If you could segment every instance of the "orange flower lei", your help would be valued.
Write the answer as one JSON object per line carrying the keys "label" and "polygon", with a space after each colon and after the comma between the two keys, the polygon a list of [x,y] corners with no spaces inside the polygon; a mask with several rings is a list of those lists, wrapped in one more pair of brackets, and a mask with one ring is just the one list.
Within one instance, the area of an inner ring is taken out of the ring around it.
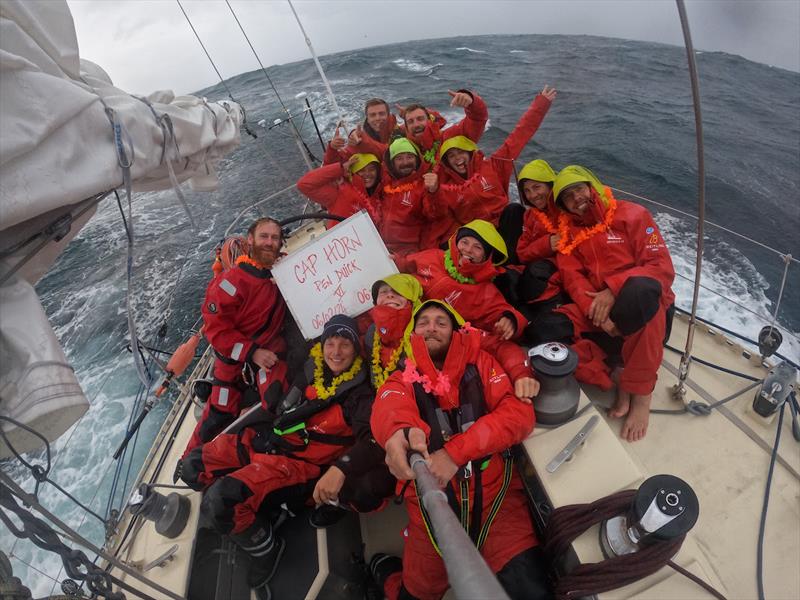
{"label": "orange flower lei", "polygon": [[397,185],[395,186],[389,185],[385,185],[383,188],[384,192],[391,193],[401,193],[414,190],[417,186],[417,183],[422,180],[415,180],[417,181]]}
{"label": "orange flower lei", "polygon": [[612,197],[609,202],[603,221],[589,228],[582,228],[574,237],[570,242],[569,237],[569,217],[566,213],[562,213],[559,217],[559,225],[558,234],[561,236],[557,246],[557,251],[568,256],[580,244],[601,231],[609,229],[615,213],[617,205],[616,200]]}
{"label": "orange flower lei", "polygon": [[256,261],[250,257],[246,255],[241,255],[236,259],[235,264],[237,265],[244,264],[248,264],[254,267],[260,269],[264,269],[268,267]]}
{"label": "orange flower lei", "polygon": [[477,180],[481,173],[474,173],[471,177],[459,183],[453,184],[441,184],[440,188],[446,191],[458,191],[465,188]]}
{"label": "orange flower lei", "polygon": [[555,226],[546,214],[538,209],[534,208],[528,209],[534,211],[533,215],[541,225],[547,232],[551,234],[555,234],[559,233],[559,229]]}

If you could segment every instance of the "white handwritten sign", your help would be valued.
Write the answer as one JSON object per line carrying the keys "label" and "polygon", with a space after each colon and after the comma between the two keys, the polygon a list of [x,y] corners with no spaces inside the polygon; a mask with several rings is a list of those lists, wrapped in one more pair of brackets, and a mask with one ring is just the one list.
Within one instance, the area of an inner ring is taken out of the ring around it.
{"label": "white handwritten sign", "polygon": [[365,312],[373,306],[371,288],[375,281],[398,271],[390,257],[371,219],[365,211],[361,211],[342,222],[322,235],[279,261],[272,269],[273,276],[295,320],[306,339],[311,339],[320,335],[326,322],[335,314],[346,314],[354,317]]}

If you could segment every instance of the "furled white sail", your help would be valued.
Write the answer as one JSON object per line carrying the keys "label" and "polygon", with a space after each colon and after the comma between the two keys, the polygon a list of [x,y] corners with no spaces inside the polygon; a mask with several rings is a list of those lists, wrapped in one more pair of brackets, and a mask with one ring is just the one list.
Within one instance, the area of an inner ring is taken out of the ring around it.
{"label": "furled white sail", "polygon": [[[217,181],[214,164],[239,145],[242,111],[235,102],[212,103],[193,96],[175,97],[171,91],[159,91],[140,99],[115,87],[101,67],[80,59],[73,19],[64,1],[38,2],[3,0],[0,6],[0,241],[0,415],[31,420],[50,440],[60,434],[86,410],[87,403],[47,321],[32,287],[94,212],[92,198],[116,188],[125,188],[126,171],[133,190],[143,191],[170,188],[188,179],[195,189],[213,190]],[[31,449],[36,439],[3,421],[0,425],[18,449]],[[8,447],[0,441],[0,457],[8,454]]]}

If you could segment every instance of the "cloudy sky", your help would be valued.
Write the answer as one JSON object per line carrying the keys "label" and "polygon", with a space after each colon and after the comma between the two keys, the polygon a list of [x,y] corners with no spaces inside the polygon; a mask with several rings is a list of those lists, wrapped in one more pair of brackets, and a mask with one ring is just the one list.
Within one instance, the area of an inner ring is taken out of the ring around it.
{"label": "cloudy sky", "polygon": [[[683,45],[675,1],[669,0],[462,0],[294,0],[295,7],[318,55],[409,40],[481,34],[524,33],[589,34]],[[177,3],[172,0],[68,0],[75,21],[81,56],[102,65],[117,85],[130,92],[143,93],[165,88],[186,94],[219,81],[192,33]],[[800,0],[686,0],[695,49],[727,52],[770,65],[800,72]],[[309,52],[287,2],[280,0],[231,0],[231,4],[265,66],[309,58]],[[224,0],[182,0],[182,4],[225,79],[258,67]]]}

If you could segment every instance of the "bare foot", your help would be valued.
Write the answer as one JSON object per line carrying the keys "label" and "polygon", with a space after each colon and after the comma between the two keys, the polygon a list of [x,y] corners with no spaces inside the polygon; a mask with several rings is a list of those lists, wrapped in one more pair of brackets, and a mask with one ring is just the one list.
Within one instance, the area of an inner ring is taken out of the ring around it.
{"label": "bare foot", "polygon": [[630,442],[638,441],[644,438],[647,430],[649,419],[649,412],[652,394],[643,395],[633,394],[630,403],[630,409],[621,431],[621,437]]}
{"label": "bare foot", "polygon": [[631,401],[631,394],[621,389],[617,383],[616,394],[616,402],[611,408],[608,413],[610,417],[617,418],[623,417],[628,414]]}

